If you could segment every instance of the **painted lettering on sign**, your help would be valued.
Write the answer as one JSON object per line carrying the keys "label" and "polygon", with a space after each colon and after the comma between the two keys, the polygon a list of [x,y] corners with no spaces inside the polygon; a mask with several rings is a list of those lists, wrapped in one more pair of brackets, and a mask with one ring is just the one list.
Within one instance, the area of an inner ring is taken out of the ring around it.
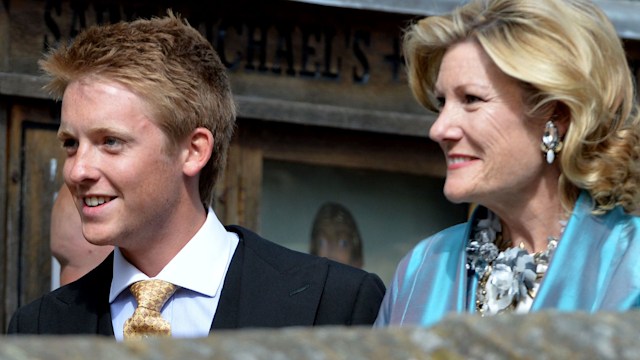
{"label": "painted lettering on sign", "polygon": [[[336,24],[300,23],[290,20],[270,18],[268,14],[259,18],[241,13],[216,13],[210,16],[199,13],[186,16],[192,26],[199,29],[216,48],[225,66],[232,72],[266,74],[368,85],[375,76],[380,81],[399,81],[404,62],[399,45],[399,31],[391,34],[362,27]],[[65,9],[62,0],[47,0],[45,4],[44,19],[47,32],[44,36],[43,45],[45,49],[75,36],[83,29],[94,24],[113,23],[122,20],[161,15],[166,11],[159,6],[137,2],[133,4],[109,3],[98,1],[70,1]]]}
{"label": "painted lettering on sign", "polygon": [[[215,46],[223,62],[229,69],[278,74],[308,78],[335,80],[340,79],[345,74],[344,63],[351,64],[349,68],[351,80],[356,83],[367,83],[370,77],[371,69],[368,57],[371,50],[371,33],[361,30],[343,33],[340,38],[335,28],[325,27],[282,25],[274,26],[233,23],[222,21],[215,31],[216,37],[209,39]],[[398,59],[400,54],[395,54]]]}

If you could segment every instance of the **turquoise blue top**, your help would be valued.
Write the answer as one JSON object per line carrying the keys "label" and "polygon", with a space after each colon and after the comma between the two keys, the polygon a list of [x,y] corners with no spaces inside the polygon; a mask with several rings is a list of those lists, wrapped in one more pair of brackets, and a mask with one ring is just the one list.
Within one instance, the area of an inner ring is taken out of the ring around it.
{"label": "turquoise blue top", "polygon": [[[530,311],[553,309],[561,311],[622,311],[640,307],[640,217],[626,214],[619,206],[603,215],[591,215],[592,199],[584,191],[580,196],[539,288]],[[375,326],[402,325],[430,326],[452,313],[474,313],[478,279],[474,272],[468,276],[466,248],[474,218],[468,222],[448,228],[422,241],[402,259],[382,303]]]}

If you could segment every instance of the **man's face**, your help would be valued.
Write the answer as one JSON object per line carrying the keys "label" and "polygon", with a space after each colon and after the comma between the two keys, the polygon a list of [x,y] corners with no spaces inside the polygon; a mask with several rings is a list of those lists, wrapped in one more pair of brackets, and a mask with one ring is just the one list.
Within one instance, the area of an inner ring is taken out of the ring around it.
{"label": "man's face", "polygon": [[168,141],[166,136],[150,117],[151,113],[142,99],[124,86],[114,82],[94,79],[74,81],[66,89],[62,104],[61,123],[58,136],[68,155],[64,165],[64,176],[81,216],[83,233],[89,242],[100,245],[118,245],[124,250],[151,251],[155,242],[170,236],[176,225],[171,216],[185,191],[179,150],[170,155],[166,149]]}

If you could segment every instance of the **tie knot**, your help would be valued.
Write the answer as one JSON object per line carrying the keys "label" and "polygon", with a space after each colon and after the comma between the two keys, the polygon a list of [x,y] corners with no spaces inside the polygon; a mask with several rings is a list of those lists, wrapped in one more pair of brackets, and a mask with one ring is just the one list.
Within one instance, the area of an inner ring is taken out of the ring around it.
{"label": "tie knot", "polygon": [[155,279],[150,280],[138,281],[130,286],[130,290],[137,302],[139,307],[143,307],[155,311],[160,312],[164,304],[175,292],[177,288],[175,285],[163,280]]}

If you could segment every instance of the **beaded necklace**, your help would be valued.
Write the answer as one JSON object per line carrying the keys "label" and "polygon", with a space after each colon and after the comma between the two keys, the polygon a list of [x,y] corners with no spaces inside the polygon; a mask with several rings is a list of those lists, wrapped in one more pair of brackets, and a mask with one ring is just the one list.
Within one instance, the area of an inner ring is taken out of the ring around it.
{"label": "beaded necklace", "polygon": [[[479,220],[470,239],[466,249],[468,259],[466,266],[468,270],[477,274],[479,280],[476,292],[476,311],[483,316],[515,311],[522,303],[530,306],[531,300],[535,297],[537,288],[547,269],[551,257],[557,246],[558,238],[548,237],[547,248],[543,251],[531,255],[524,248],[522,243],[516,247],[508,247],[508,243],[501,236],[502,229],[499,218],[492,212],[487,210],[487,218]],[[564,229],[564,223],[561,224]]]}

